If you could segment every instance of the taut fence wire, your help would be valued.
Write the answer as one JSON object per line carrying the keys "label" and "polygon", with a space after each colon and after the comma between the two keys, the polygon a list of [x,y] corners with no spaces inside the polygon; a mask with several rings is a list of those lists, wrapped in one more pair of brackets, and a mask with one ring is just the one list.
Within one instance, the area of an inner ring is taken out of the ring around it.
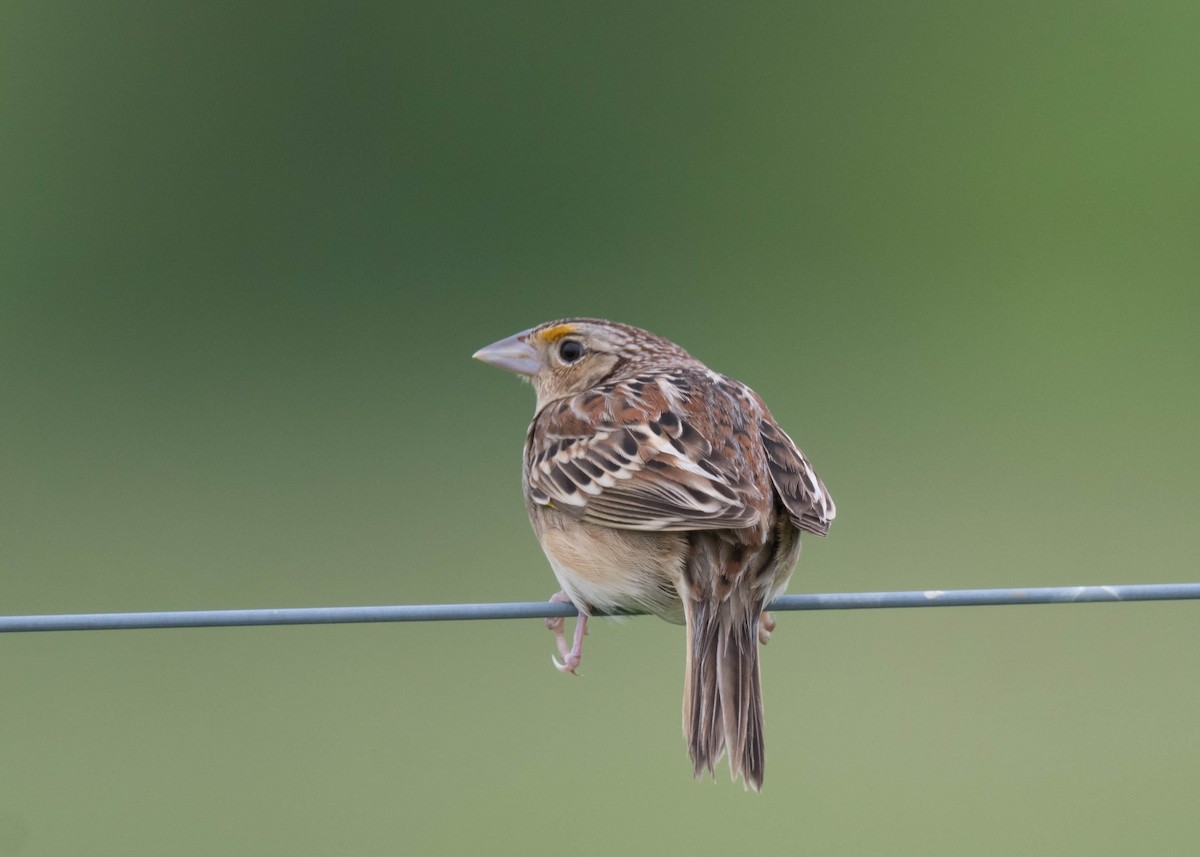
{"label": "taut fence wire", "polygon": [[[207,610],[148,612],[0,616],[0,633],[47,631],[112,630],[439,621],[568,617],[578,614],[572,605],[540,601],[526,602]],[[831,593],[784,595],[767,606],[771,611],[789,611],[982,606],[1188,600],[1200,600],[1200,583],[1184,583],[985,589]]]}

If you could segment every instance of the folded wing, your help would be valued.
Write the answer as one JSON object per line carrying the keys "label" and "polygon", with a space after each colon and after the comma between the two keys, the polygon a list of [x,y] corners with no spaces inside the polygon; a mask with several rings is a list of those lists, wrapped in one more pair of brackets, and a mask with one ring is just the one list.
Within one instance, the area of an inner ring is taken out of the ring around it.
{"label": "folded wing", "polygon": [[750,527],[760,523],[765,503],[746,471],[765,464],[714,453],[714,442],[721,444],[721,427],[706,422],[703,433],[692,424],[701,415],[690,412],[691,399],[674,393],[662,384],[634,381],[547,407],[537,418],[529,436],[525,474],[532,500],[592,523],[632,530],[675,531]]}
{"label": "folded wing", "polygon": [[768,416],[760,422],[760,432],[768,463],[772,482],[792,522],[800,529],[820,535],[826,535],[836,512],[834,501],[808,461],[788,435]]}

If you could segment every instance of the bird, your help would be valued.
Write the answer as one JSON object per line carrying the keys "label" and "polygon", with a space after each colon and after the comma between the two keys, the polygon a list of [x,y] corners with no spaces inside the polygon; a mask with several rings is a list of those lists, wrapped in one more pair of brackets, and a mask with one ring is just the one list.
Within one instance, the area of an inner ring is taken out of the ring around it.
{"label": "bird", "polygon": [[776,625],[764,608],[786,588],[799,557],[801,532],[825,536],[836,513],[834,501],[806,457],[774,419],[763,400],[744,383],[713,371],[670,340],[633,326],[595,318],[573,317],[543,323],[481,348],[472,357],[531,381],[536,397],[535,413],[525,438],[522,473],[523,492],[532,527],[561,588],[550,600],[573,604],[579,613],[571,646],[566,643],[563,618],[545,620],[557,639],[559,671],[577,674],[590,614],[642,610],[687,627],[682,727],[696,778],[710,774],[727,751],[731,778],[758,793],[763,785],[765,758],[759,652]]}

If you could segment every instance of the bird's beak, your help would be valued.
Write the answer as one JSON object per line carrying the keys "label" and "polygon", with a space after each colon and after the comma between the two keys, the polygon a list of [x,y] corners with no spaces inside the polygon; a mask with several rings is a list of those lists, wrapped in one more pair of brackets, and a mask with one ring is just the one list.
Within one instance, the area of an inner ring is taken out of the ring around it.
{"label": "bird's beak", "polygon": [[532,332],[532,328],[494,343],[474,353],[473,358],[489,364],[521,375],[530,376],[536,375],[541,367],[536,351],[528,342],[528,336]]}

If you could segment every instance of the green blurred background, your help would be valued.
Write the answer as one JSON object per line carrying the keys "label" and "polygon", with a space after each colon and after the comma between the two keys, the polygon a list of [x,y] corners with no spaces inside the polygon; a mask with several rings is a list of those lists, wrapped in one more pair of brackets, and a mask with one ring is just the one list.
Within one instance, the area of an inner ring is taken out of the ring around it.
{"label": "green blurred background", "polygon": [[[580,313],[650,327],[757,389],[818,466],[841,512],[828,541],[810,540],[793,592],[1197,580],[1200,270],[1200,7],[1195,3],[346,3],[8,2],[0,11],[0,614],[542,599],[557,587],[526,523],[519,488],[519,452],[534,398],[527,387],[468,358],[477,347],[545,319]],[[541,621],[14,635],[0,638],[0,855],[805,853],[810,854],[1193,854],[1200,831],[1200,684],[1196,603],[787,614],[764,656],[769,762],[765,793],[692,780],[679,728],[683,635],[651,618],[596,625],[580,679],[557,675]]]}

